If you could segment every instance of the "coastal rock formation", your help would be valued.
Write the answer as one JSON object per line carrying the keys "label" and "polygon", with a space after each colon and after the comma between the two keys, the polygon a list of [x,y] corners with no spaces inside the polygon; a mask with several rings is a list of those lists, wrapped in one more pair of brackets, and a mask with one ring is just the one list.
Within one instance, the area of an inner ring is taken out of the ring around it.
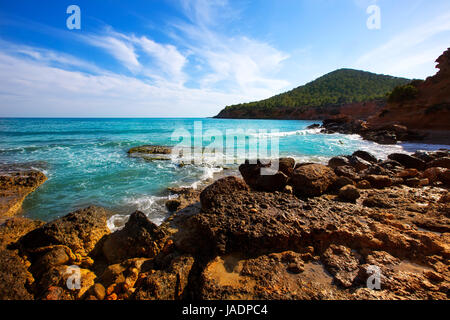
{"label": "coastal rock formation", "polygon": [[[178,199],[184,197],[178,210],[158,227],[141,212],[133,212],[123,229],[110,233],[106,226],[106,210],[94,207],[76,211],[47,224],[22,218],[13,218],[0,225],[0,293],[2,299],[77,299],[102,300],[147,299],[449,299],[450,279],[450,197],[447,182],[449,169],[429,166],[446,163],[448,149],[435,152],[416,153],[414,157],[423,161],[423,169],[408,168],[410,163],[397,156],[390,157],[401,160],[381,161],[361,151],[341,158],[349,161],[333,161],[333,167],[316,164],[296,164],[289,160],[285,168],[280,165],[280,171],[287,175],[294,168],[284,190],[271,192],[255,190],[246,184],[253,179],[248,175],[246,180],[229,176],[216,181],[199,193],[189,189],[171,190],[180,193]],[[381,288],[372,289],[368,284],[375,269],[379,271]]]}
{"label": "coastal rock formation", "polygon": [[165,233],[156,226],[155,224],[148,220],[144,213],[137,211],[130,216],[130,217],[124,228],[106,237],[103,247],[103,253],[109,263],[116,263],[130,258],[141,257],[147,257],[151,258],[156,256],[158,252],[162,249],[160,241],[165,238]]}
{"label": "coastal rock formation", "polygon": [[295,193],[300,196],[317,196],[322,194],[330,188],[337,179],[337,177],[332,169],[326,166],[318,164],[309,164],[300,167],[295,170],[292,176],[291,181],[294,188]]}
{"label": "coastal rock formation", "polygon": [[0,165],[0,217],[5,216],[12,216],[20,212],[23,202],[27,195],[28,195],[41,185],[48,179],[46,177],[42,172],[28,168],[28,166],[18,164],[16,165]]}
{"label": "coastal rock formation", "polygon": [[74,253],[83,256],[87,256],[93,254],[98,242],[105,236],[110,233],[106,223],[108,211],[100,207],[91,206],[87,208],[76,211],[56,220],[48,223],[41,227],[30,232],[20,239],[20,245],[23,251],[30,252],[38,248],[59,245],[67,246]]}

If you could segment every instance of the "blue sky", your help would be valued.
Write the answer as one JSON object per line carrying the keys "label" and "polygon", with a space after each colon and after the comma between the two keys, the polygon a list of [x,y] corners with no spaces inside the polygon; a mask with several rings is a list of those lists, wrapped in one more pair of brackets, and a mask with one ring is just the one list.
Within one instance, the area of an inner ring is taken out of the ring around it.
{"label": "blue sky", "polygon": [[[216,115],[225,105],[262,99],[309,82],[322,75],[342,67],[412,78],[425,78],[436,73],[434,60],[450,45],[450,1],[445,0],[165,0],[114,1],[110,0],[39,0],[0,0],[0,116],[37,117],[199,117]],[[67,7],[74,4],[81,8],[81,30],[70,30],[66,27]],[[378,5],[381,15],[381,29],[369,29],[366,24],[370,15],[366,11],[370,5]]]}

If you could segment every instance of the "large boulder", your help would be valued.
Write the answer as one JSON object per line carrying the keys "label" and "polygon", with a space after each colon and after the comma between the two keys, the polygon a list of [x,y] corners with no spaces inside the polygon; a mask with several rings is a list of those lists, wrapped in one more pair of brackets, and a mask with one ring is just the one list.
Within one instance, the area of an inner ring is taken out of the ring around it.
{"label": "large boulder", "polygon": [[292,186],[294,187],[294,191],[297,195],[310,197],[311,196],[318,196],[322,194],[328,190],[333,184],[337,180],[337,176],[332,169],[324,165],[318,164],[311,164],[300,167],[295,170],[291,179]]}
{"label": "large boulder", "polygon": [[295,161],[293,163],[287,158],[279,162],[279,169],[281,170],[266,175],[262,174],[261,169],[265,168],[269,170],[270,164],[263,164],[258,161],[257,164],[251,164],[247,162],[239,166],[239,170],[245,181],[251,188],[255,190],[272,192],[279,191],[283,190],[287,183],[288,179],[288,174],[292,174]]}
{"label": "large boulder", "polygon": [[166,236],[164,229],[159,228],[145,216],[145,214],[139,211],[135,211],[129,218],[129,219],[123,228],[109,235],[104,242],[103,247],[103,253],[109,263],[117,263],[127,259],[141,257],[153,258],[157,255],[164,245],[164,240]]}
{"label": "large boulder", "polygon": [[206,210],[210,209],[214,207],[220,203],[220,199],[222,195],[238,193],[244,191],[248,191],[249,189],[245,182],[243,180],[233,176],[229,176],[218,180],[211,185],[204,189],[200,195],[201,204],[203,209]]}
{"label": "large boulder", "polygon": [[388,156],[389,159],[394,160],[400,163],[407,168],[413,168],[421,171],[425,169],[426,165],[425,161],[422,160],[414,156],[409,155],[407,154],[397,153],[393,153]]}
{"label": "large boulder", "polygon": [[68,247],[75,253],[85,256],[92,254],[98,242],[105,236],[111,232],[107,226],[108,211],[103,208],[94,206],[90,207],[73,212],[63,217],[48,223],[39,228],[32,231],[24,236],[20,241],[21,248],[26,251],[32,251],[38,248],[56,245],[63,245]]}

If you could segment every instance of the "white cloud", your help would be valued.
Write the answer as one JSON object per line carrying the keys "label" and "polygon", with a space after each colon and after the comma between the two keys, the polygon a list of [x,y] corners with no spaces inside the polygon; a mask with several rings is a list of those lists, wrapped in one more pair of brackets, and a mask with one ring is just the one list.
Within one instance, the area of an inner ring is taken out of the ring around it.
{"label": "white cloud", "polygon": [[446,13],[427,23],[410,29],[394,36],[390,40],[360,57],[355,63],[355,67],[367,69],[373,71],[396,75],[414,77],[425,77],[433,74],[434,62],[439,55],[445,50],[450,42],[450,13]]}
{"label": "white cloud", "polygon": [[96,35],[91,35],[89,36],[82,36],[83,39],[88,43],[94,46],[101,48],[105,50],[115,58],[123,64],[131,71],[135,72],[139,70],[141,66],[138,60],[138,57],[132,44],[124,40],[115,37],[111,35],[102,36]]}
{"label": "white cloud", "polygon": [[187,61],[186,57],[178,51],[176,47],[172,45],[168,44],[160,44],[144,36],[138,38],[133,36],[133,42],[140,46],[145,53],[155,58],[157,64],[162,73],[168,76],[170,81],[175,83],[182,84],[186,81],[186,76],[183,71],[183,67],[184,67]]}

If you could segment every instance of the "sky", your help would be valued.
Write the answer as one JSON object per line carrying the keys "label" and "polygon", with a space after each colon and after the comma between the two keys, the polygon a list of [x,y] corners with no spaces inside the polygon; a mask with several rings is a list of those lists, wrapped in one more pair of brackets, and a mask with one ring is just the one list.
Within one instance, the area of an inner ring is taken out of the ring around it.
{"label": "sky", "polygon": [[[0,117],[208,117],[216,115],[223,107],[232,104],[260,100],[305,84],[327,73],[340,68],[351,68],[402,77],[423,79],[436,73],[435,59],[450,46],[450,1],[446,0],[129,0],[57,0],[0,0]],[[74,11],[66,11],[71,4],[80,8],[80,28],[69,29],[67,21],[76,23]]]}

